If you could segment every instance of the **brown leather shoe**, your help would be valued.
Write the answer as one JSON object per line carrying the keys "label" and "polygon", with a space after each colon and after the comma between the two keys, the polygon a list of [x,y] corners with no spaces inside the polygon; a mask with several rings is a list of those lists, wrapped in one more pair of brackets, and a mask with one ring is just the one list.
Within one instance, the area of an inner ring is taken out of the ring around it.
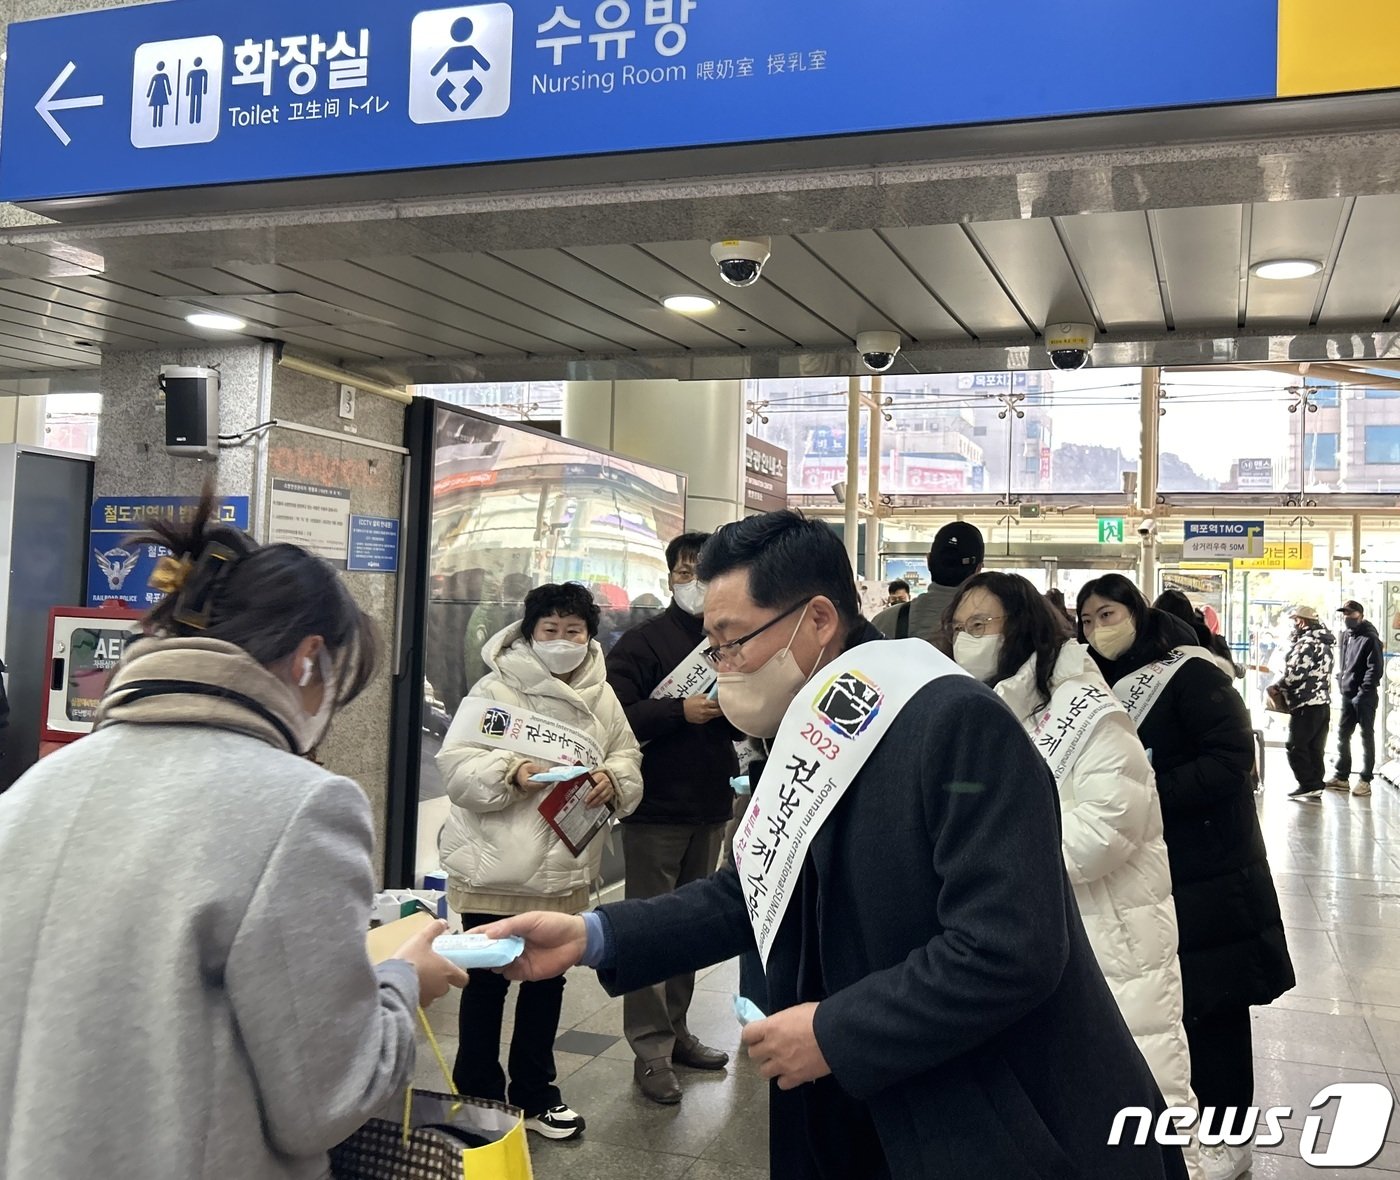
{"label": "brown leather shoe", "polygon": [[673,1063],[699,1070],[722,1070],[729,1064],[730,1059],[729,1054],[706,1046],[693,1036],[688,1039],[677,1041],[672,1056]]}
{"label": "brown leather shoe", "polygon": [[645,1096],[654,1102],[666,1105],[674,1105],[681,1101],[683,1092],[670,1062],[667,1058],[659,1058],[648,1062],[636,1061],[634,1065],[634,1077]]}

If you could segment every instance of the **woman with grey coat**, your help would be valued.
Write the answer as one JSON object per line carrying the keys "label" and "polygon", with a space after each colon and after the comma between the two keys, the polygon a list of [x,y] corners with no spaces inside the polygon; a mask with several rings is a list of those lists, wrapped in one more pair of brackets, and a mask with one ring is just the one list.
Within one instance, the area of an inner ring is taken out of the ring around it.
{"label": "woman with grey coat", "polygon": [[0,1044],[0,1176],[19,1178],[101,1176],[178,1180],[315,1180],[328,1174],[328,1151],[384,1106],[413,1074],[416,1009],[466,981],[462,972],[430,951],[437,923],[376,969],[364,948],[374,887],[371,811],[360,787],[309,760],[336,711],[358,696],[373,674],[377,644],[372,626],[329,565],[291,545],[258,546],[242,532],[218,525],[207,494],[192,524],[158,525],[144,541],[169,547],[152,584],[168,596],[147,617],[147,638],[130,647],[100,707],[97,731],[39,763],[0,799],[0,1000],[6,1033]]}

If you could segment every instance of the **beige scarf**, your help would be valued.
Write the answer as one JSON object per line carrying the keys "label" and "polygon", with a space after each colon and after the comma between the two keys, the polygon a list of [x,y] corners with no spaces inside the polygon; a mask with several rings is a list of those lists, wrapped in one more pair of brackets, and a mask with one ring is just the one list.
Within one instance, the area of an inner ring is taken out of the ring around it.
{"label": "beige scarf", "polygon": [[242,733],[294,754],[307,754],[312,740],[311,723],[294,689],[237,646],[222,641],[198,638],[145,639],[129,646],[99,708],[96,724],[196,725]]}

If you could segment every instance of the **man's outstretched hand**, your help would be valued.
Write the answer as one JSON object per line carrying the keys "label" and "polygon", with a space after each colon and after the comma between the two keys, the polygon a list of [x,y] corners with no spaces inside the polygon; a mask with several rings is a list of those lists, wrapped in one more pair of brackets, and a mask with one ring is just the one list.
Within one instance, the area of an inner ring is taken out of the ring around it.
{"label": "man's outstretched hand", "polygon": [[536,912],[505,919],[468,931],[497,939],[512,936],[522,937],[527,946],[521,957],[500,972],[509,979],[527,981],[550,979],[563,974],[581,961],[587,946],[586,926],[581,916]]}

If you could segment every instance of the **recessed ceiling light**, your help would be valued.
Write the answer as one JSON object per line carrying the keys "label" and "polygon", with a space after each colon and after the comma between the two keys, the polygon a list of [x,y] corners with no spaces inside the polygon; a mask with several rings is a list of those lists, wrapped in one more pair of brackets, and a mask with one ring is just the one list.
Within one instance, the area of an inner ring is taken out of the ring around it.
{"label": "recessed ceiling light", "polygon": [[236,332],[241,331],[247,327],[246,321],[235,316],[221,313],[207,312],[198,312],[185,316],[186,322],[195,327],[210,330]]}
{"label": "recessed ceiling light", "polygon": [[1256,263],[1251,269],[1254,276],[1270,280],[1287,280],[1307,278],[1318,274],[1323,268],[1322,264],[1316,260],[1296,258],[1283,258]]}
{"label": "recessed ceiling light", "polygon": [[712,311],[719,305],[716,301],[706,297],[694,295],[673,295],[662,300],[663,306],[671,311],[684,314],[699,314]]}

